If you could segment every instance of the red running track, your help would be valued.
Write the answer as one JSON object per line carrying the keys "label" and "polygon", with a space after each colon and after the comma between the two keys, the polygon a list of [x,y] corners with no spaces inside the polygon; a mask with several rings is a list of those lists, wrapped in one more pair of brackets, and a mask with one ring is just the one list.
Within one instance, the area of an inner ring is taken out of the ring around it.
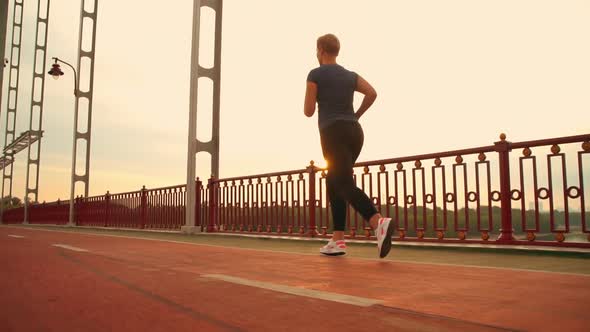
{"label": "red running track", "polygon": [[[405,263],[386,261],[296,254],[95,235],[0,227],[1,272],[0,301],[0,331],[330,331],[497,331],[516,330],[539,331],[587,331],[590,321],[587,309],[590,302],[590,276],[484,268]],[[377,301],[373,306],[359,306],[314,297],[325,292],[335,296],[349,295]],[[206,277],[213,274],[258,283],[271,284],[280,288],[273,290]],[[306,291],[307,296],[284,293],[281,287]],[[68,245],[70,249],[53,246],[56,244]]]}

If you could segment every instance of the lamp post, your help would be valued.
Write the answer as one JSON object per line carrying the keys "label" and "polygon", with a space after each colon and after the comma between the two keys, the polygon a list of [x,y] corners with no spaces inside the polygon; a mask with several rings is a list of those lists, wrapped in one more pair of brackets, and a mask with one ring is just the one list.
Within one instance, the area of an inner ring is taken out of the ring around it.
{"label": "lamp post", "polygon": [[59,63],[60,62],[70,67],[74,72],[74,96],[77,96],[78,87],[77,80],[77,73],[75,69],[71,64],[56,57],[51,58],[56,62],[52,65],[52,66],[51,70],[47,73],[49,74],[56,80],[57,80],[62,76],[64,75],[63,71],[62,71],[60,66]]}
{"label": "lamp post", "polygon": [[[77,132],[76,128],[78,119],[77,118],[77,113],[76,111],[74,122],[74,134],[72,154],[72,167],[71,174],[72,178],[71,183],[70,204],[69,209],[69,221],[68,225],[73,227],[74,223],[74,212],[75,178],[76,172],[75,168],[76,154],[76,136]],[[56,80],[64,75],[59,63],[62,63],[68,66],[73,70],[74,74],[74,96],[78,95],[79,88],[77,78],[77,73],[75,69],[71,64],[56,57],[51,58],[56,62],[52,66],[51,70],[48,73]]]}

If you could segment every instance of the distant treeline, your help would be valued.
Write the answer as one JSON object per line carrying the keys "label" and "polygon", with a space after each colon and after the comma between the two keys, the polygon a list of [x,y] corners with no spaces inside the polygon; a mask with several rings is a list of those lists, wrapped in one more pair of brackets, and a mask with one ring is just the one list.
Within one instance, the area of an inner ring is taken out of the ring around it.
{"label": "distant treeline", "polygon": [[[243,225],[245,230],[250,227],[255,230],[261,225],[272,225],[272,231],[276,231],[277,225],[281,225],[282,232],[287,232],[290,225],[296,232],[302,224],[306,230],[309,223],[309,207],[275,206],[273,207],[251,207],[247,208],[229,207],[218,207],[218,223],[225,223],[238,226]],[[415,236],[415,226],[424,228],[424,214],[426,215],[425,232],[425,237],[436,237],[436,231],[434,231],[434,218],[435,210],[428,208],[408,206],[405,212],[403,206],[397,210],[402,227],[407,220],[408,236]],[[455,217],[458,228],[464,228],[468,219],[468,237],[480,236],[477,225],[478,219],[477,209],[473,208],[467,209],[463,208],[456,211],[446,211],[447,225],[447,236],[455,236]],[[165,212],[170,213],[180,213],[184,210],[184,206],[160,206],[148,203],[146,211],[148,220],[154,214]],[[491,232],[497,234],[501,226],[501,208],[494,205],[491,209]],[[569,211],[569,223],[571,232],[580,232],[582,225],[581,211]],[[550,211],[541,211],[539,215],[539,233],[550,233]],[[123,204],[111,202],[110,213],[139,213],[139,207],[129,207]],[[332,231],[331,213],[324,207],[318,208],[316,210],[316,225],[321,226],[320,214],[325,225],[326,215],[329,219],[328,232]],[[522,233],[522,209],[512,209],[513,229],[518,233]],[[489,206],[480,206],[480,220],[482,229],[488,229],[490,217]],[[565,211],[554,210],[555,225],[557,229],[565,229]],[[535,210],[525,210],[527,228],[534,229],[535,225]],[[436,208],[436,214],[438,227],[443,227],[445,213],[442,208]],[[381,206],[380,211],[385,215],[395,217],[397,208],[393,207]],[[202,215],[207,218],[208,207],[203,205]],[[586,212],[586,221],[590,224],[590,212]],[[362,218],[358,216],[359,228],[363,227]],[[95,203],[95,207],[104,206],[104,202]],[[355,212],[351,207],[348,211]],[[351,223],[355,218],[351,216]]]}
{"label": "distant treeline", "polygon": [[[247,225],[270,224],[276,226],[280,220],[282,225],[287,224],[297,226],[301,224],[309,225],[309,211],[305,208],[294,208],[290,206],[286,207],[241,208],[233,207],[220,208],[219,215],[224,222]],[[425,236],[430,237],[436,236],[434,229],[434,215],[435,210],[418,206],[414,211],[414,207],[407,207],[407,219],[403,208],[399,207],[398,214],[402,226],[407,220],[408,232],[409,237],[415,235],[414,226],[423,227],[424,215],[426,215]],[[477,210],[473,208],[467,209],[463,208],[457,211],[446,211],[448,233],[454,233],[456,217],[457,228],[465,228],[468,219],[468,235],[479,235]],[[491,227],[489,227],[490,213],[488,206],[480,206],[480,221],[482,229],[490,229],[496,234],[501,227],[501,208],[495,206],[491,208]],[[550,233],[550,211],[539,212],[539,233]],[[582,226],[581,212],[569,211],[569,223],[571,231],[579,231]],[[512,221],[515,232],[522,232],[522,209],[512,209]],[[317,208],[316,209],[316,225],[320,225],[320,214],[325,223],[326,216],[330,219],[328,231],[332,231],[331,213],[325,208]],[[556,229],[565,229],[565,212],[554,210],[555,225]],[[526,228],[535,229],[535,210],[525,210]],[[436,211],[437,224],[439,228],[443,228],[445,212],[440,207]],[[396,207],[389,207],[389,214],[386,206],[382,206],[380,210],[383,214],[396,217]],[[586,211],[586,220],[590,223],[590,213]],[[362,227],[361,219],[358,215],[359,227]],[[351,215],[351,222],[355,219]],[[354,213],[353,209],[348,210]]]}

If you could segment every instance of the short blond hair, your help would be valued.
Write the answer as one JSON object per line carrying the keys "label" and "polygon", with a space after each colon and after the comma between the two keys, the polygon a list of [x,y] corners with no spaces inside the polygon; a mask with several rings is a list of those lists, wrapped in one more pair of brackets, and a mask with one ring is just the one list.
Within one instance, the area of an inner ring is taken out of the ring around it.
{"label": "short blond hair", "polygon": [[322,50],[329,54],[329,55],[338,56],[340,48],[340,43],[337,37],[333,34],[327,34],[322,36],[317,39],[317,48]]}

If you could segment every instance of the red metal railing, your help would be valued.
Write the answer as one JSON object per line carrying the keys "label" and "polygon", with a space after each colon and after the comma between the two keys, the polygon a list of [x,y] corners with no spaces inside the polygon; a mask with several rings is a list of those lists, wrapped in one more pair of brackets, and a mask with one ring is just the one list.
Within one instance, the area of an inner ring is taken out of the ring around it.
{"label": "red metal railing", "polygon": [[108,201],[110,197],[108,191],[106,195],[102,196],[89,197],[85,199],[77,198],[76,201],[76,223],[80,226],[86,226],[105,227],[109,226],[108,221],[109,220],[108,215],[110,214]]}
{"label": "red metal railing", "polygon": [[[589,210],[587,198],[590,194],[590,134],[560,138],[513,143],[507,141],[504,135],[492,145],[469,149],[364,162],[355,165],[353,176],[356,182],[369,196],[379,211],[398,222],[397,241],[459,243],[514,244],[590,247]],[[236,233],[328,237],[332,230],[329,200],[326,193],[326,171],[312,164],[304,169],[223,179],[209,179],[206,185],[197,179],[196,225],[209,231]],[[185,185],[153,189],[142,188],[138,191],[76,199],[76,221],[77,225],[158,229],[179,229],[185,222]],[[31,207],[31,223],[66,223],[68,219],[68,203],[55,202]],[[373,239],[372,232],[365,221],[349,207],[347,218],[348,238]],[[22,223],[23,213],[22,208],[4,211],[4,223]]]}
{"label": "red metal railing", "polygon": [[3,211],[2,216],[2,222],[5,224],[19,224],[23,222],[24,218],[24,207],[20,207],[16,208],[13,208]]}
{"label": "red metal railing", "polygon": [[[590,194],[590,135],[585,135],[526,142],[510,143],[503,134],[500,140],[492,145],[477,148],[357,163],[353,176],[357,185],[365,191],[382,214],[393,218],[398,224],[397,241],[550,245],[590,247],[587,198]],[[308,169],[209,181],[209,196],[216,198],[210,201],[210,229],[224,232],[318,236],[329,236],[332,229],[329,201],[326,192],[326,171],[312,165]],[[347,218],[349,238],[373,239],[372,233],[366,222],[350,208]],[[546,165],[538,165],[532,152],[533,147],[546,157]],[[541,209],[541,202],[546,202],[549,209]],[[567,157],[574,161],[566,164]],[[577,185],[567,186],[574,181]]]}
{"label": "red metal railing", "polygon": [[[29,222],[35,224],[52,224],[63,225],[68,223],[69,213],[69,201],[61,201],[59,200],[55,202],[35,204],[31,204],[29,207]],[[19,224],[23,222],[24,218],[24,207],[19,207],[3,211],[3,223],[8,224]]]}
{"label": "red metal railing", "polygon": [[157,229],[180,229],[185,220],[185,184],[163,188],[149,189],[143,188],[138,191],[114,194],[108,192],[104,195],[78,199],[77,203],[79,206],[76,220],[78,225],[85,226],[92,226],[126,228]]}
{"label": "red metal railing", "polygon": [[210,202],[210,223],[216,231],[247,232],[308,235],[314,235],[316,230],[314,209],[310,209],[310,199],[307,194],[309,183],[315,181],[315,169],[311,167],[306,169],[216,180],[209,180],[208,197],[215,197]]}
{"label": "red metal railing", "polygon": [[[61,201],[59,200],[51,203],[33,204],[29,206],[29,222],[35,224],[51,224],[64,225],[68,223],[69,215],[70,201]],[[24,208],[23,211],[24,214]]]}
{"label": "red metal railing", "polygon": [[145,210],[141,212],[142,228],[163,229],[178,229],[185,224],[185,199],[186,185],[146,190],[143,193],[142,200],[145,200],[145,204],[142,204]]}

